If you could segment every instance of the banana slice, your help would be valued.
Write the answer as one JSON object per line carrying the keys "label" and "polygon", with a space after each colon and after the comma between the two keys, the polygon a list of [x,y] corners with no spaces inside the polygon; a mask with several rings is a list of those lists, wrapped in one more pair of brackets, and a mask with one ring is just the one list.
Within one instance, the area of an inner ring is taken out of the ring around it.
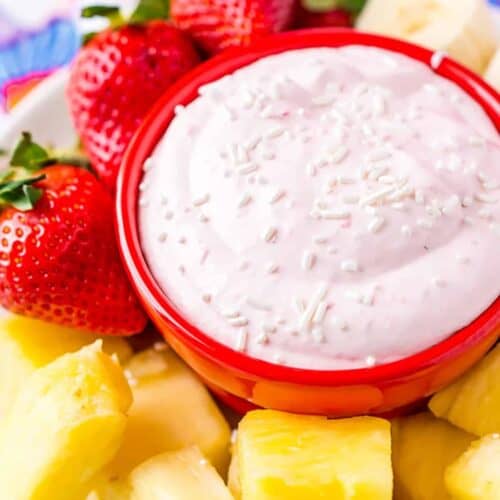
{"label": "banana slice", "polygon": [[490,62],[488,66],[484,75],[485,80],[491,84],[496,90],[500,92],[500,48],[499,48]]}
{"label": "banana slice", "polygon": [[497,46],[497,39],[491,15],[485,0],[369,0],[365,8],[359,17],[356,25],[358,29],[398,37],[437,50],[446,51],[449,55],[476,72],[483,73]]}

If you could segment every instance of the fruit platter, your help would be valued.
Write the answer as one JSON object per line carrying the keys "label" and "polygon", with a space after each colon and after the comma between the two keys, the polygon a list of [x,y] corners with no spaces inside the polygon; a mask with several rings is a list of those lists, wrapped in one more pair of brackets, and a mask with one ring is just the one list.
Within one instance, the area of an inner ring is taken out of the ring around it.
{"label": "fruit platter", "polygon": [[86,3],[80,15],[100,28],[84,34],[72,62],[48,76],[15,105],[0,138],[0,500],[500,500],[500,30],[494,8],[484,0],[223,0],[140,0],[130,9]]}

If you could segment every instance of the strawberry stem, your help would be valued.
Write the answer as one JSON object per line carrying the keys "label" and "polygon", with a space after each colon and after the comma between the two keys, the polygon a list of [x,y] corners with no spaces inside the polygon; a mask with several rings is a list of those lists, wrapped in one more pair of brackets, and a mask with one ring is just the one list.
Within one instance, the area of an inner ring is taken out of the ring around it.
{"label": "strawberry stem", "polygon": [[141,0],[130,18],[130,22],[134,24],[139,23],[144,23],[148,21],[162,19],[167,19],[169,16],[170,8],[170,4],[169,0]]}
{"label": "strawberry stem", "polygon": [[45,174],[34,177],[10,181],[0,183],[0,205],[9,205],[21,211],[28,211],[33,209],[43,194],[42,190],[33,186],[33,184],[46,178]]}

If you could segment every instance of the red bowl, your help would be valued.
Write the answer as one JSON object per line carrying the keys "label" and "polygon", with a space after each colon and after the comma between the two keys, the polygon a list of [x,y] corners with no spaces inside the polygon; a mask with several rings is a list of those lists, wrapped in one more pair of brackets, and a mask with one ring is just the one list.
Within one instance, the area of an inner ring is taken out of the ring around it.
{"label": "red bowl", "polygon": [[[354,44],[379,47],[404,54],[430,65],[432,51],[402,41],[348,30],[326,29],[292,32],[269,37],[249,48],[233,50],[218,56],[199,66],[173,86],[160,100],[145,120],[127,151],[118,180],[117,201],[117,229],[121,254],[130,279],[148,314],[173,348],[200,376],[212,390],[234,408],[241,411],[258,406],[303,413],[342,416],[361,414],[380,414],[411,406],[449,383],[478,361],[500,337],[500,298],[468,326],[428,349],[399,361],[371,368],[336,371],[319,371],[280,366],[252,358],[221,344],[188,322],[175,308],[152,276],[141,249],[137,216],[138,185],[141,179],[143,163],[151,154],[174,116],[174,109],[177,104],[187,104],[196,97],[198,88],[263,57],[288,50],[310,47],[335,47]],[[483,107],[496,127],[500,131],[500,96],[479,77],[446,57],[436,72],[458,84]]]}

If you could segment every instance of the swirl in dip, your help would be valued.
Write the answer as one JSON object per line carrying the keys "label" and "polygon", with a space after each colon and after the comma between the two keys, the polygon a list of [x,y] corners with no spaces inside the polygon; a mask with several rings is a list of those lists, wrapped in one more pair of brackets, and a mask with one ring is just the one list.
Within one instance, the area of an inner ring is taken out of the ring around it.
{"label": "swirl in dip", "polygon": [[480,106],[456,85],[434,74],[430,68],[405,56],[375,48],[353,46],[290,51],[262,59],[199,90],[201,95],[185,108],[181,107],[147,164],[138,205],[142,248],[154,277],[176,307],[188,321],[219,342],[262,360],[310,369],[343,369],[369,366],[393,361],[430,347],[472,321],[498,297],[500,289],[500,142],[498,133]]}

